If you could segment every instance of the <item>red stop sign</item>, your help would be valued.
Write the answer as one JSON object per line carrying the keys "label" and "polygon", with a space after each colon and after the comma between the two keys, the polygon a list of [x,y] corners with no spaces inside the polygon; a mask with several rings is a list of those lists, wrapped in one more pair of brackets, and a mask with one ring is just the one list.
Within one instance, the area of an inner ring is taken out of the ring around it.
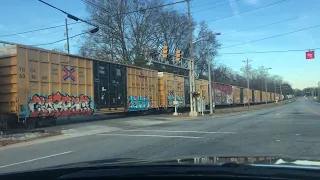
{"label": "red stop sign", "polygon": [[314,56],[314,51],[309,51],[307,52],[306,53],[306,59],[314,59],[315,55]]}

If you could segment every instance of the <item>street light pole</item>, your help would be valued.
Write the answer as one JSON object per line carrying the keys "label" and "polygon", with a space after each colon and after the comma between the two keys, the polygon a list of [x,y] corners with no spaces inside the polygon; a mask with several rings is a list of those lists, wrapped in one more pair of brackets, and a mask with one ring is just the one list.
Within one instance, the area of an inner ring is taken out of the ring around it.
{"label": "street light pole", "polygon": [[265,84],[266,98],[266,105],[268,102],[268,98],[267,85],[267,78],[265,78]]}
{"label": "street light pole", "polygon": [[[266,99],[266,105],[268,102],[268,96],[270,97],[270,94],[268,95],[267,86],[267,80],[268,74],[267,76],[268,72],[265,77],[265,85]],[[267,71],[271,69],[273,68],[267,68]]]}
{"label": "street light pole", "polygon": [[188,20],[189,32],[190,50],[189,48],[190,54],[190,58],[189,65],[190,71],[189,69],[189,73],[190,97],[190,111],[189,116],[194,117],[196,117],[198,114],[196,110],[195,103],[195,99],[193,99],[193,92],[195,92],[195,87],[194,70],[194,62],[193,51],[192,28],[191,19],[190,4],[190,0],[187,0],[188,12]]}
{"label": "street light pole", "polygon": [[[213,114],[213,109],[214,97],[212,93],[214,93],[211,91],[214,91],[214,87],[212,87],[211,72],[211,64],[209,56],[209,47],[208,49],[208,61],[207,59],[208,67],[208,74],[209,78],[208,76],[209,84],[209,101],[210,111],[210,115]],[[221,35],[221,33],[215,33],[215,35]],[[214,72],[213,73],[214,75]]]}
{"label": "street light pole", "polygon": [[209,47],[208,49],[208,61],[207,59],[208,63],[208,72],[209,88],[209,101],[210,111],[210,115],[213,114],[213,104],[214,100],[212,94],[212,88],[211,73],[211,65],[209,55]]}

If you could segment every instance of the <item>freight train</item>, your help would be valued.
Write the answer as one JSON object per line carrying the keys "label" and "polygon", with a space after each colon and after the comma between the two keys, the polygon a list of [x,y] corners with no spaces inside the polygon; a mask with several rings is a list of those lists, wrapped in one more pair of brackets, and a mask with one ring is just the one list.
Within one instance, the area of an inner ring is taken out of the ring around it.
{"label": "freight train", "polygon": [[[41,126],[47,124],[55,125],[57,117],[70,116],[88,116],[96,113],[143,112],[153,110],[157,111],[171,109],[177,102],[180,107],[188,107],[190,103],[189,78],[178,75],[165,72],[159,72],[155,70],[103,61],[79,56],[66,54],[33,47],[22,45],[12,45],[0,47],[0,128],[6,126],[15,126],[18,124],[23,124],[29,127]],[[214,89],[214,99],[215,105],[235,105],[249,103],[262,103],[268,101],[273,101],[279,98],[279,94],[269,93],[218,83],[213,83]],[[196,90],[200,92],[199,98],[203,98],[207,107],[209,105],[208,86],[208,80],[198,79],[195,82]]]}

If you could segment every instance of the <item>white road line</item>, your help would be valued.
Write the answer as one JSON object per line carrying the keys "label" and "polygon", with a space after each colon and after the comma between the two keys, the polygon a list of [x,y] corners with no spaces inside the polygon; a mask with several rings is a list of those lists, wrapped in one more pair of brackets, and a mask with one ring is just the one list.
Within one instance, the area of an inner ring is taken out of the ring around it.
{"label": "white road line", "polygon": [[10,164],[6,165],[0,166],[0,168],[3,168],[17,165],[26,163],[35,161],[48,158],[57,156],[71,153],[74,151],[66,151],[68,152],[64,152],[56,154],[46,156],[38,158],[33,159],[20,162]]}
{"label": "white road line", "polygon": [[237,134],[234,132],[216,132],[200,131],[177,131],[161,130],[146,130],[140,129],[142,130],[137,129],[139,130],[122,130],[120,131],[136,132],[161,132],[176,133],[192,133],[207,134]]}
{"label": "white road line", "polygon": [[205,137],[189,136],[175,136],[159,135],[141,135],[125,134],[98,134],[96,135],[112,136],[119,136],[134,137],[153,137],[168,138],[179,138],[192,139],[196,139],[205,138]]}

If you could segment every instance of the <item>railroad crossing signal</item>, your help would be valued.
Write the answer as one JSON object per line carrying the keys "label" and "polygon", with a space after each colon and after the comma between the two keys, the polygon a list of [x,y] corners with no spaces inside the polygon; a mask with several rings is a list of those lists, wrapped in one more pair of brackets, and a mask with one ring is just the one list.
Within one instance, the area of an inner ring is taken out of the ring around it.
{"label": "railroad crossing signal", "polygon": [[164,45],[162,49],[162,57],[163,59],[167,58],[168,54],[168,46],[166,45]]}
{"label": "railroad crossing signal", "polygon": [[306,52],[306,59],[314,59],[315,57],[314,51],[312,50],[310,50]]}
{"label": "railroad crossing signal", "polygon": [[181,50],[176,50],[176,62],[179,62],[181,59]]}

